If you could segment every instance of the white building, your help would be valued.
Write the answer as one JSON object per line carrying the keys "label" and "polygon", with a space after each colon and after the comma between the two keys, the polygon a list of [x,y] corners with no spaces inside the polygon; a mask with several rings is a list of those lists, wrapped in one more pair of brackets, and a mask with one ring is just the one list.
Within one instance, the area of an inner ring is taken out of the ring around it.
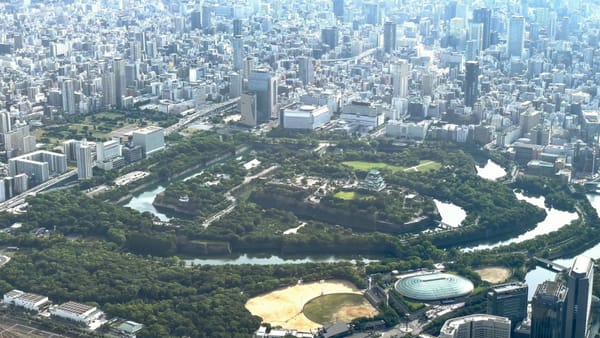
{"label": "white building", "polygon": [[283,127],[291,129],[308,129],[312,130],[320,127],[329,122],[331,118],[331,114],[327,106],[322,106],[318,107],[309,105],[302,105],[302,106],[290,109],[285,109],[283,115]]}
{"label": "white building", "polygon": [[381,106],[376,105],[366,102],[353,101],[352,103],[344,106],[342,114],[340,115],[340,119],[345,121],[349,124],[353,124],[370,129],[376,128],[385,122],[385,115]]}
{"label": "white building", "polygon": [[25,308],[27,310],[32,311],[39,312],[41,308],[49,302],[48,297],[35,294],[31,293],[26,293],[22,291],[15,289],[3,295],[3,302],[6,304],[13,305],[19,307]]}
{"label": "white building", "polygon": [[154,126],[150,126],[144,128],[133,131],[132,136],[132,141],[133,145],[137,145],[141,146],[146,157],[157,151],[163,150],[165,146],[164,137],[164,129],[160,127]]}
{"label": "white building", "polygon": [[481,337],[492,338],[510,338],[511,334],[511,322],[509,318],[483,314],[476,314],[468,316],[460,317],[447,320],[441,328],[439,338],[477,338]]}
{"label": "white building", "polygon": [[84,304],[69,301],[51,309],[50,312],[53,316],[73,321],[84,324],[87,326],[98,320],[104,316],[103,312],[95,307]]}
{"label": "white building", "polygon": [[91,148],[87,141],[85,139],[79,143],[77,147],[77,158],[76,156],[78,179],[81,180],[90,179],[93,175],[92,155]]}
{"label": "white building", "polygon": [[386,136],[393,137],[422,140],[426,137],[430,122],[426,120],[417,123],[413,122],[393,121],[389,121],[386,126],[385,129]]}
{"label": "white building", "polygon": [[122,161],[122,147],[118,140],[112,140],[105,142],[98,142],[96,145],[96,166],[104,170],[110,170],[114,168],[116,163],[114,162]]}
{"label": "white building", "polygon": [[24,173],[32,180],[35,185],[46,181],[52,176],[59,175],[67,171],[67,165],[66,156],[63,154],[55,153],[47,151],[37,151],[9,159],[9,176],[15,176]]}

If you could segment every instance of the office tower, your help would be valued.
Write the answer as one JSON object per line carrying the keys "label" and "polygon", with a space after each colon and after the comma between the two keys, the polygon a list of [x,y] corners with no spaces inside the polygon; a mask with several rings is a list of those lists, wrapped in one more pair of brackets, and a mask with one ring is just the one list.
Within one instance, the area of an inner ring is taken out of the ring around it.
{"label": "office tower", "polygon": [[243,76],[244,78],[248,78],[250,74],[254,69],[255,65],[255,59],[252,57],[247,57],[244,59],[243,70]]}
{"label": "office tower", "polygon": [[150,126],[132,131],[132,144],[142,147],[145,157],[147,157],[153,153],[161,150],[165,148],[164,137],[164,129],[160,127],[154,126]]}
{"label": "office tower", "polygon": [[125,61],[121,58],[118,57],[113,60],[113,70],[114,82],[113,86],[114,90],[114,98],[115,104],[117,108],[123,108],[123,95],[125,92]]}
{"label": "office tower", "polygon": [[508,318],[482,314],[475,314],[475,315],[453,318],[446,321],[440,330],[439,338],[478,338],[482,337],[489,338],[510,338],[511,334],[511,323]]}
{"label": "office tower", "polygon": [[232,41],[233,49],[233,69],[237,71],[238,71],[242,70],[243,66],[244,56],[244,47],[243,40],[241,36],[235,36]]}
{"label": "office tower", "polygon": [[559,20],[559,28],[557,36],[557,39],[560,40],[568,41],[570,32],[569,27],[570,23],[569,21],[569,17],[566,16]]}
{"label": "office tower", "polygon": [[269,121],[273,117],[277,116],[276,106],[277,104],[277,81],[275,77],[273,77],[269,71],[265,69],[256,69],[250,73],[248,81],[248,91],[256,94],[257,123],[264,123]]}
{"label": "office tower", "polygon": [[487,295],[488,301],[487,313],[491,315],[510,318],[512,329],[527,317],[528,287],[526,283],[518,282],[497,285],[490,288]]}
{"label": "office tower", "polygon": [[453,0],[446,4],[444,8],[444,12],[443,19],[446,21],[448,21],[455,17],[456,15],[457,1]]}
{"label": "office tower", "polygon": [[102,75],[102,102],[103,106],[108,107],[108,106],[115,107],[116,105],[116,98],[115,79],[114,74],[110,73]]}
{"label": "office tower", "polygon": [[242,34],[242,20],[240,19],[234,19],[232,25],[233,23],[233,36],[241,36]]}
{"label": "office tower", "polygon": [[65,79],[62,83],[62,95],[63,111],[68,114],[75,114],[76,112],[75,98],[74,91],[73,80],[69,79]]}
{"label": "office tower", "polygon": [[578,256],[573,263],[568,278],[568,288],[567,305],[565,325],[565,338],[586,338],[590,322],[590,311],[592,295],[593,275],[594,264],[590,258],[585,256]]}
{"label": "office tower", "polygon": [[509,23],[509,29],[507,43],[507,53],[510,58],[514,56],[520,58],[523,52],[524,46],[525,26],[525,22],[524,17],[520,16],[511,16]]}
{"label": "office tower", "polygon": [[490,46],[491,42],[491,10],[488,8],[479,8],[473,10],[473,16],[472,23],[478,23],[483,25],[482,30],[482,50],[486,49]]}
{"label": "office tower", "polygon": [[567,292],[567,288],[563,285],[554,281],[546,281],[542,284],[538,285],[534,296],[531,302],[532,309],[531,318],[531,338],[564,338],[564,322],[566,306]]}
{"label": "office tower", "polygon": [[76,156],[78,180],[82,180],[89,179],[93,176],[92,165],[92,155],[90,146],[85,139],[78,143],[77,150],[77,158]]}
{"label": "office tower", "polygon": [[212,20],[211,15],[212,17],[212,9],[210,5],[206,4],[202,6],[202,11],[201,15],[202,21],[202,29],[205,31],[210,30],[212,27]]}
{"label": "office tower", "polygon": [[231,72],[229,75],[229,94],[230,98],[236,98],[241,96],[242,92],[242,86],[243,82],[241,74],[240,74],[236,72]]}
{"label": "office tower", "polygon": [[314,70],[312,58],[304,56],[297,57],[299,68],[299,77],[303,84],[305,86],[311,83],[313,83],[314,79]]}
{"label": "office tower", "polygon": [[385,53],[392,53],[396,48],[396,40],[397,28],[395,23],[387,21],[384,25],[383,48]]}
{"label": "office tower", "polygon": [[468,57],[468,60],[473,60],[476,58],[478,58],[483,48],[484,24],[471,22],[469,26],[467,41],[473,41],[471,46],[473,55],[469,55],[472,57]]}
{"label": "office tower", "polygon": [[400,60],[391,64],[391,69],[393,92],[393,97],[404,98],[408,97],[409,91],[408,83],[409,79],[410,72],[410,68],[409,64],[407,60]]}
{"label": "office tower", "polygon": [[479,63],[476,61],[467,61],[465,65],[465,79],[463,88],[464,92],[464,98],[465,106],[472,107],[477,100],[478,96],[478,89],[479,67]]}
{"label": "office tower", "polygon": [[256,127],[258,123],[257,116],[257,97],[255,93],[245,93],[241,95],[240,104],[240,109],[241,115],[240,124],[250,127]]}
{"label": "office tower", "polygon": [[338,44],[339,36],[339,32],[337,28],[338,27],[332,27],[330,28],[325,28],[321,30],[321,40],[323,44],[327,45],[330,49],[334,49]]}
{"label": "office tower", "polygon": [[0,133],[2,134],[10,132],[12,129],[12,125],[10,115],[11,114],[7,111],[4,111],[0,112]]}
{"label": "office tower", "polygon": [[344,0],[333,0],[333,12],[336,18],[340,19],[343,18],[344,14]]}
{"label": "office tower", "polygon": [[202,12],[199,10],[195,10],[190,13],[191,30],[200,29],[202,28]]}
{"label": "office tower", "polygon": [[365,23],[368,24],[375,25],[379,25],[380,20],[379,9],[379,5],[376,3],[364,3],[363,6],[365,19]]}

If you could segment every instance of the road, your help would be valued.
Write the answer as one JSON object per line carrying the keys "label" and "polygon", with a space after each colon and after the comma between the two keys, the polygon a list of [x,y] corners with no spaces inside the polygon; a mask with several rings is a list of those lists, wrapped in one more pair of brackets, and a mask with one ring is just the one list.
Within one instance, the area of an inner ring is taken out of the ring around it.
{"label": "road", "polygon": [[14,197],[1,203],[0,204],[0,212],[2,212],[12,208],[14,208],[24,203],[26,198],[30,196],[30,195],[34,195],[58,183],[63,180],[67,179],[77,174],[77,170],[72,170],[57,176],[30,189],[21,194]]}
{"label": "road", "polygon": [[203,109],[197,111],[191,114],[180,119],[179,122],[169,127],[165,128],[165,135],[169,135],[169,134],[180,130],[190,123],[206,115],[209,115],[213,113],[233,105],[235,105],[239,102],[239,98],[235,98],[221,103],[211,105]]}
{"label": "road", "polygon": [[1,255],[0,256],[0,267],[4,266],[6,264],[10,261],[11,258],[7,256]]}

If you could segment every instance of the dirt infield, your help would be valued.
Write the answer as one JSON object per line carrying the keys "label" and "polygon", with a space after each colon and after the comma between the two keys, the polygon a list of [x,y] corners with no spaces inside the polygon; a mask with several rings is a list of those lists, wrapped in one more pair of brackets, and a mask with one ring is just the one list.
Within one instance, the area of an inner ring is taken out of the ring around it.
{"label": "dirt infield", "polygon": [[505,282],[511,275],[510,269],[502,267],[486,267],[488,268],[475,269],[474,271],[480,276],[482,280],[493,284]]}
{"label": "dirt infield", "polygon": [[[363,294],[350,283],[344,281],[334,280],[328,280],[321,282],[315,282],[299,284],[282,289],[276,290],[267,294],[255,297],[248,300],[245,306],[252,314],[262,317],[264,322],[267,322],[274,326],[281,326],[284,328],[295,329],[303,331],[307,331],[323,326],[308,319],[302,312],[304,305],[311,300],[322,295],[337,293],[348,293]],[[358,306],[347,306],[340,309],[336,314],[337,320],[350,320],[368,313],[362,305]],[[368,304],[372,311],[377,311]]]}

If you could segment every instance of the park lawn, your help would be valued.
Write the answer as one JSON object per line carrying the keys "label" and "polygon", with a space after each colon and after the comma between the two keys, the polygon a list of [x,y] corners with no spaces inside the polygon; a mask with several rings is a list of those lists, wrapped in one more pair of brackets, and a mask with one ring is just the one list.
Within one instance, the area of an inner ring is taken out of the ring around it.
{"label": "park lawn", "polygon": [[435,161],[429,160],[421,160],[419,164],[415,166],[411,167],[405,167],[379,162],[352,161],[346,161],[341,163],[348,166],[349,166],[356,170],[367,171],[371,169],[385,169],[390,170],[393,172],[397,172],[401,171],[408,172],[414,171],[415,172],[428,172],[436,170],[442,167],[441,163]]}
{"label": "park lawn", "polygon": [[382,162],[376,162],[354,161],[345,161],[341,163],[348,166],[349,166],[356,170],[367,171],[371,169],[387,169],[393,172],[402,171],[406,169],[405,167],[387,164]]}
{"label": "park lawn", "polygon": [[357,195],[356,192],[352,191],[340,191],[336,193],[335,193],[334,197],[340,199],[347,200],[351,200],[355,199]]}
{"label": "park lawn", "polygon": [[312,321],[321,324],[330,323],[337,312],[344,306],[357,306],[365,303],[366,299],[360,294],[342,293],[330,294],[321,296],[313,299],[304,305],[303,312],[306,317]]}
{"label": "park lawn", "polygon": [[422,160],[418,166],[416,166],[416,170],[420,172],[428,172],[440,169],[442,167],[441,163],[434,161],[426,160]]}

